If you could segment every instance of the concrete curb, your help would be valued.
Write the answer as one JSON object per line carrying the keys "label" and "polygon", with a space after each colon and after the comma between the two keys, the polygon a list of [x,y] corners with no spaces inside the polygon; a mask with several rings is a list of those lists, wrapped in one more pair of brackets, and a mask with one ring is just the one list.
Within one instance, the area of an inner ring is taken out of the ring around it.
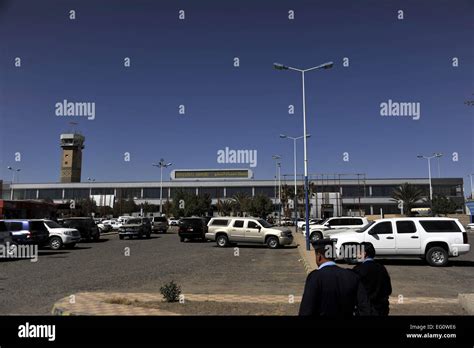
{"label": "concrete curb", "polygon": [[301,257],[301,262],[302,262],[306,272],[308,274],[317,268],[316,263],[312,249],[309,251],[306,250],[306,241],[302,233],[296,232],[294,235],[295,242],[296,242],[299,253]]}
{"label": "concrete curb", "polygon": [[[51,313],[52,315],[63,316],[98,315],[102,316],[119,315],[142,315],[165,316],[181,315],[176,313],[156,308],[139,307],[126,304],[118,304],[107,302],[107,300],[115,299],[124,299],[128,301],[153,302],[159,302],[163,300],[163,295],[156,293],[136,293],[92,292],[82,292],[61,299],[54,304]],[[208,302],[206,301],[218,302],[241,303],[288,303],[289,299],[288,295],[250,295],[228,294],[183,294],[185,301]],[[294,302],[301,302],[301,296],[294,296]]]}
{"label": "concrete curb", "polygon": [[474,315],[474,293],[471,293],[467,294],[458,294],[458,297],[459,303],[464,310],[470,315]]}

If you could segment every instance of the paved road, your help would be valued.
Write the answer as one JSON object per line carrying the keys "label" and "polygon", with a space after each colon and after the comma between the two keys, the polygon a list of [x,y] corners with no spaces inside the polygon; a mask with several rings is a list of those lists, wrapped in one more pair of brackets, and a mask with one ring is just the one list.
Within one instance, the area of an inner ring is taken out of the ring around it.
{"label": "paved road", "polygon": [[[183,293],[222,293],[296,295],[302,294],[306,275],[296,248],[290,248],[271,250],[261,246],[240,246],[238,256],[234,256],[235,250],[231,248],[222,249],[209,242],[180,243],[177,235],[172,233],[163,235],[155,235],[149,240],[119,240],[117,235],[103,236],[101,243],[80,243],[76,249],[59,251],[41,250],[38,262],[33,263],[28,260],[0,261],[0,314],[50,314],[53,303],[63,297],[82,291],[108,291],[157,292],[164,283],[173,280],[182,286]],[[130,256],[125,256],[125,247],[130,247]]]}

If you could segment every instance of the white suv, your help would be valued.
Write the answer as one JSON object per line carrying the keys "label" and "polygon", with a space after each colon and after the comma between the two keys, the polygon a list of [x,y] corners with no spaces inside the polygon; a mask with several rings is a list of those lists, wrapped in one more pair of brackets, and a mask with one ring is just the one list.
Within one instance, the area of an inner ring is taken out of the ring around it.
{"label": "white suv", "polygon": [[[310,225],[310,240],[313,242],[319,239],[327,237],[328,234],[333,234],[338,232],[338,230],[347,229],[359,229],[363,227],[370,222],[364,217],[333,217],[327,219],[320,224],[316,225]],[[306,237],[306,232],[304,229],[303,233]]]}
{"label": "white suv", "polygon": [[349,250],[348,246],[353,246],[363,242],[371,243],[374,247],[378,256],[387,256],[420,257],[425,259],[432,266],[446,266],[449,257],[455,257],[469,252],[470,247],[465,229],[457,219],[432,217],[418,218],[394,218],[377,220],[358,230],[349,230],[328,236],[336,240],[335,251],[338,259],[353,259],[354,255],[347,257],[343,250]]}
{"label": "white suv", "polygon": [[57,223],[51,220],[41,220],[44,224],[49,233],[49,245],[52,250],[57,250],[63,247],[63,246],[71,250],[81,239],[80,233],[77,229],[69,228],[65,228]]}

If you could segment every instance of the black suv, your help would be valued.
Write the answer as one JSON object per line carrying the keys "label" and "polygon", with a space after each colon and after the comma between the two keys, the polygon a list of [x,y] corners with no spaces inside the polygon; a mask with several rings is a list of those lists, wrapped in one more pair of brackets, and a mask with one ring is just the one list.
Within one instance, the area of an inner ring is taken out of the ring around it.
{"label": "black suv", "polygon": [[182,243],[187,239],[193,240],[194,239],[200,239],[205,242],[206,240],[205,235],[208,229],[207,226],[207,222],[205,218],[196,217],[184,218],[180,219],[179,223],[179,227],[178,234]]}
{"label": "black suv", "polygon": [[59,223],[66,228],[70,228],[77,229],[80,233],[81,239],[91,241],[89,240],[98,241],[100,238],[100,231],[95,222],[92,218],[84,217],[75,217],[73,218],[66,218],[58,220]]}
{"label": "black suv", "polygon": [[5,225],[6,229],[10,232],[13,240],[17,244],[29,244],[38,245],[40,248],[49,244],[49,232],[41,221],[27,220],[4,220]]}

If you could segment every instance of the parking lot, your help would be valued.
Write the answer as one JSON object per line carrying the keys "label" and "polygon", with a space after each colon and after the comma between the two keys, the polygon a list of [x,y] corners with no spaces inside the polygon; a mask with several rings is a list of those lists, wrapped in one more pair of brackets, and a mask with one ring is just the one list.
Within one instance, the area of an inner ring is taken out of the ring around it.
{"label": "parking lot", "polygon": [[[151,239],[119,240],[117,233],[103,236],[99,242],[81,243],[75,249],[54,251],[46,249],[40,250],[38,262],[34,263],[27,260],[3,260],[0,265],[0,314],[50,314],[53,303],[59,299],[82,291],[143,292],[158,292],[160,287],[171,280],[182,286],[183,293],[208,294],[271,295],[302,295],[306,275],[296,246],[273,250],[257,245],[241,245],[238,249],[216,247],[215,243],[189,242],[181,244],[175,230],[165,234],[153,234]],[[430,267],[421,260],[413,259],[393,260],[381,260],[386,266],[392,279],[393,297],[402,296],[410,305],[392,307],[392,314],[464,314],[460,308],[452,303],[459,293],[470,293],[474,287],[474,251],[451,260],[448,267]],[[419,298],[434,302],[429,305],[417,302]],[[469,232],[469,239],[474,241],[474,234]]]}
{"label": "parking lot", "polygon": [[[301,295],[306,274],[300,262],[296,247],[274,250],[270,250],[262,246],[241,246],[236,257],[234,248],[219,248],[213,243],[190,242],[181,244],[175,231],[167,234],[153,234],[151,239],[120,240],[116,234],[102,236],[101,242],[81,243],[74,249],[54,251],[40,249],[38,262],[33,263],[28,260],[2,261],[0,265],[0,314],[49,314],[54,302],[63,297],[82,291],[105,291],[158,292],[160,287],[171,280],[182,286],[183,293],[200,293]],[[125,247],[130,247],[130,256],[125,256]]]}

